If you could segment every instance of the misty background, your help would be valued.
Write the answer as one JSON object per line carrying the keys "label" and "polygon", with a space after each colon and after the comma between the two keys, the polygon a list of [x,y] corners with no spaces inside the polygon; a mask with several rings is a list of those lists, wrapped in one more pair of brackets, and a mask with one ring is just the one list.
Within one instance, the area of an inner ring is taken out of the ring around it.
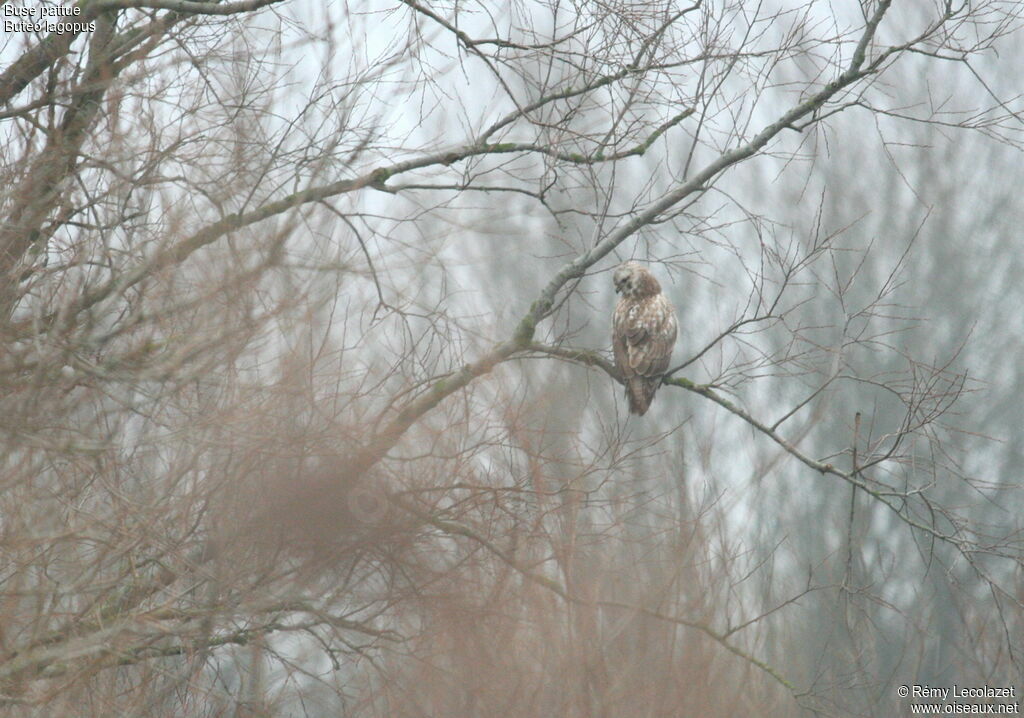
{"label": "misty background", "polygon": [[[353,716],[892,715],[909,711],[899,685],[1023,687],[1024,578],[1022,574],[1021,245],[1021,9],[1014,3],[651,2],[647,3],[193,2],[83,3],[83,33],[5,33],[0,48],[3,309],[0,363],[0,701],[12,715]],[[648,265],[677,309],[680,331],[670,374],[645,417],[629,416],[611,356],[612,270],[628,258]]]}

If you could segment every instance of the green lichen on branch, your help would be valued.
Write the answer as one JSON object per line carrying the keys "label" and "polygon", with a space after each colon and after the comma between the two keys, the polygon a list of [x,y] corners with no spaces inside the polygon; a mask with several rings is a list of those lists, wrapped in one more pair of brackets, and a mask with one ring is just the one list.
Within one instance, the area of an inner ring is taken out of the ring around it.
{"label": "green lichen on branch", "polygon": [[523,149],[521,146],[515,143],[498,143],[494,144],[486,145],[485,148],[488,152],[494,152],[501,153],[514,152]]}
{"label": "green lichen on branch", "polygon": [[532,341],[536,330],[536,315],[535,311],[538,304],[535,301],[531,306],[530,310],[518,325],[513,336],[513,344],[520,349],[524,349],[528,347]]}
{"label": "green lichen on branch", "polygon": [[707,396],[711,393],[709,386],[697,384],[683,377],[665,377],[663,383],[667,385],[672,385]]}

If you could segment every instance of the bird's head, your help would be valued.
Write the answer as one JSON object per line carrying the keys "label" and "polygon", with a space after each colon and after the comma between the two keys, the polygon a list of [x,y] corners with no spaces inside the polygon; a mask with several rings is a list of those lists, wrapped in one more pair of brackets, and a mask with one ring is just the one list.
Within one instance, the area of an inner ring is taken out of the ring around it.
{"label": "bird's head", "polygon": [[622,264],[615,271],[613,275],[613,282],[616,293],[631,297],[637,297],[652,296],[658,294],[661,290],[660,284],[649,271],[637,262],[630,261]]}

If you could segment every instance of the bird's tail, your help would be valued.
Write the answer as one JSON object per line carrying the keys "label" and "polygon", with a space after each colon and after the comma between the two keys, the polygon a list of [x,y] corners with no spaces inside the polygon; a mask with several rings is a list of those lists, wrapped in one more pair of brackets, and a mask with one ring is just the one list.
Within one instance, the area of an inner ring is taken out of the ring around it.
{"label": "bird's tail", "polygon": [[654,378],[632,377],[627,381],[626,390],[630,413],[641,416],[645,414],[649,408],[656,392],[661,382],[661,377]]}

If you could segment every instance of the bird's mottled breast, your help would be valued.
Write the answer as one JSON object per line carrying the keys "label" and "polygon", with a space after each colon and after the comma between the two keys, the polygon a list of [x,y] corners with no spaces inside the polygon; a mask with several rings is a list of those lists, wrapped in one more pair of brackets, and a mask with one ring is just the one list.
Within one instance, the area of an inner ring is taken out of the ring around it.
{"label": "bird's mottled breast", "polygon": [[620,305],[615,313],[630,326],[640,326],[650,331],[654,330],[665,321],[672,311],[668,302],[663,296],[659,295],[645,300],[636,300],[624,299],[620,301]]}

